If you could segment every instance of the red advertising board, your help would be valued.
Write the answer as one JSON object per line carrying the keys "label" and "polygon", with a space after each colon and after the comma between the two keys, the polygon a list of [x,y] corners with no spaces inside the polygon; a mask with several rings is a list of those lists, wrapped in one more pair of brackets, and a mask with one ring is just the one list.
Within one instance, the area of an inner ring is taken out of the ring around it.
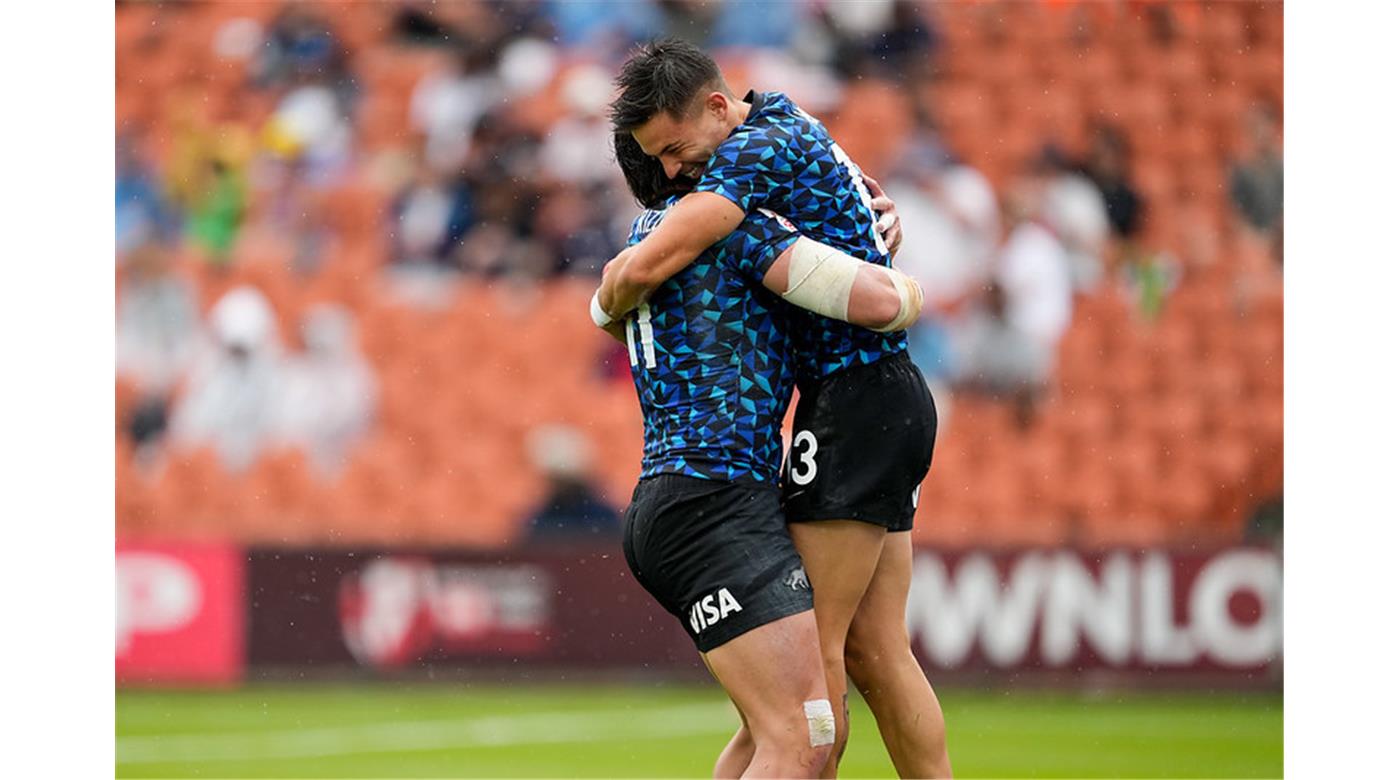
{"label": "red advertising board", "polygon": [[228,684],[238,681],[243,675],[245,630],[244,553],[233,546],[181,544],[119,544],[116,551],[116,679],[121,684],[162,683]]}

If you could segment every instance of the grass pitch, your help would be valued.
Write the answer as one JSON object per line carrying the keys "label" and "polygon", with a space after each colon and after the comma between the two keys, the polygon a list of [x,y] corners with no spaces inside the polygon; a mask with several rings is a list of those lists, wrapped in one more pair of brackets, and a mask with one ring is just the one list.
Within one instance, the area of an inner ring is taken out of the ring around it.
{"label": "grass pitch", "polygon": [[[715,757],[739,721],[718,686],[485,686],[454,683],[437,685],[291,686],[254,685],[234,692],[119,691],[116,701],[117,777],[371,778],[481,777],[708,777]],[[1276,694],[1114,694],[1096,697],[1018,691],[1005,693],[951,690],[939,692],[947,716],[951,761],[958,777],[1281,777],[1283,770],[1282,698]],[[853,735],[842,764],[841,777],[895,777],[868,709],[852,695]]]}

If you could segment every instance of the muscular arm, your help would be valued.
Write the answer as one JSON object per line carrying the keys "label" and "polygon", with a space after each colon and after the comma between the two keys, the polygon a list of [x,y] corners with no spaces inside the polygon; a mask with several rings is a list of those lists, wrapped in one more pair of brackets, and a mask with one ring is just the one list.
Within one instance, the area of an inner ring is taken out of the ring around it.
{"label": "muscular arm", "polygon": [[[868,329],[886,331],[906,329],[916,321],[922,308],[923,294],[916,281],[897,270],[865,262],[818,242],[810,242],[807,252],[818,249],[830,265],[813,273],[810,262],[802,272],[803,278],[793,279],[794,253],[800,247],[796,243],[783,251],[764,275],[762,282],[765,288],[803,308]],[[794,296],[795,285],[831,285],[832,292],[823,305],[814,305],[810,295]]]}
{"label": "muscular arm", "polygon": [[663,283],[691,263],[710,246],[730,234],[744,219],[745,213],[727,198],[710,192],[696,192],[685,196],[673,206],[662,221],[644,240],[622,251],[612,262],[617,264],[615,272],[606,276],[598,294],[598,302],[609,316],[617,319],[633,309]]}

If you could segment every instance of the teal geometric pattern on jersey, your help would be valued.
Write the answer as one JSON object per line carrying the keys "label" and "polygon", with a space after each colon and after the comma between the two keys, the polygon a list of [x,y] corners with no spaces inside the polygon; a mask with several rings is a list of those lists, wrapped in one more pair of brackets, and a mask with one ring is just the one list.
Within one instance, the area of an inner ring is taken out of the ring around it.
{"label": "teal geometric pattern on jersey", "polygon": [[[695,189],[725,196],[750,215],[762,207],[789,219],[801,234],[869,262],[890,266],[890,256],[876,229],[870,195],[861,178],[861,170],[832,139],[822,124],[799,108],[782,93],[750,93],[744,99],[752,105],[746,120],[719,146]],[[808,312],[794,310],[793,346],[797,359],[796,371],[799,382],[817,379],[852,366],[868,364],[907,349],[905,332],[882,334]]]}
{"label": "teal geometric pattern on jersey", "polygon": [[[655,290],[645,304],[627,318],[626,327],[630,363],[644,421],[643,477],[666,473],[726,481],[753,481],[777,484],[783,453],[781,429],[794,384],[787,318],[791,309],[762,286],[762,277],[776,259],[799,235],[770,215],[748,214],[741,226]],[[636,244],[655,228],[678,198],[674,198],[662,209],[645,211],[634,223],[628,245]]]}

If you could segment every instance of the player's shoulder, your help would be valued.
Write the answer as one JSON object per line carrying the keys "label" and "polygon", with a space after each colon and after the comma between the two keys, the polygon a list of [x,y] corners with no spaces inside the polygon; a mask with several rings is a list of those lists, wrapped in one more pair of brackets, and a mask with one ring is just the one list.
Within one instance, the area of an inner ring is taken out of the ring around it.
{"label": "player's shoulder", "polygon": [[673,196],[658,208],[649,208],[642,211],[633,221],[629,237],[629,244],[638,242],[643,239],[659,225],[678,198]]}
{"label": "player's shoulder", "polygon": [[752,105],[749,114],[730,137],[750,143],[765,141],[783,141],[792,137],[808,119],[787,96],[779,92],[750,92],[746,96],[746,101]]}

